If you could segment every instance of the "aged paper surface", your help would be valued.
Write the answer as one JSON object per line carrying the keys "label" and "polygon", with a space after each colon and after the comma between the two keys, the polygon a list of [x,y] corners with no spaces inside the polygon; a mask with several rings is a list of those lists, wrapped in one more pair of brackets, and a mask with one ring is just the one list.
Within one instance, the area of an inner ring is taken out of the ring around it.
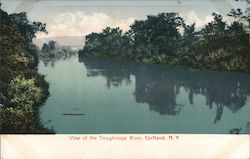
{"label": "aged paper surface", "polygon": [[[118,62],[88,61],[80,60],[77,56],[68,61],[60,63],[61,59],[42,61],[38,70],[43,74],[50,74],[48,78],[50,85],[51,96],[40,110],[41,121],[47,128],[55,131],[55,135],[31,135],[16,131],[19,135],[4,134],[0,135],[0,159],[75,159],[88,158],[93,159],[97,158],[114,159],[119,158],[138,159],[142,158],[163,159],[177,159],[186,158],[209,159],[213,158],[228,159],[250,159],[250,137],[249,132],[250,126],[249,111],[249,75],[235,74],[224,76],[214,72],[196,72],[179,69],[174,70],[158,67],[143,66],[138,69],[139,65],[129,68],[127,63]],[[152,14],[156,15],[163,12],[178,12],[190,28],[194,22],[197,30],[199,30],[214,19],[208,7],[212,7],[214,14],[221,13],[224,17],[230,9],[239,7],[245,9],[246,7],[233,0],[208,0],[204,1],[188,0],[107,0],[81,0],[77,1],[61,0],[48,1],[44,0],[15,0],[11,1],[3,0],[1,2],[4,10],[9,13],[27,12],[28,17],[32,20],[46,22],[48,34],[38,34],[36,39],[32,39],[34,43],[41,48],[50,41],[55,40],[62,46],[62,50],[67,48],[79,50],[83,49],[83,36],[101,32],[104,28],[106,32],[112,32],[109,27],[118,27],[124,31],[128,31],[135,20],[145,20],[147,16]],[[127,86],[116,92],[115,88],[121,87],[122,84]],[[142,62],[151,63],[146,57]],[[78,82],[84,78],[87,84]],[[166,41],[159,36],[158,42]],[[180,31],[181,36],[184,31],[184,27]],[[230,22],[230,17],[224,21]],[[83,98],[84,94],[89,98]],[[107,107],[104,111],[103,105]],[[78,76],[79,72],[84,73]],[[217,14],[217,19],[221,18]],[[72,105],[72,109],[67,108]]]}
{"label": "aged paper surface", "polygon": [[[191,135],[173,134],[169,135],[163,134],[138,135],[134,134],[119,135],[115,134],[105,135],[99,134],[101,135],[79,135],[75,134],[73,135],[1,135],[1,159],[57,159],[90,158],[108,158],[112,159],[121,158],[137,159],[142,158],[168,159],[173,158],[197,158],[204,159],[202,158],[239,159],[249,159],[249,135]],[[165,140],[160,140],[161,137],[165,137]],[[142,138],[136,141],[135,138]]]}

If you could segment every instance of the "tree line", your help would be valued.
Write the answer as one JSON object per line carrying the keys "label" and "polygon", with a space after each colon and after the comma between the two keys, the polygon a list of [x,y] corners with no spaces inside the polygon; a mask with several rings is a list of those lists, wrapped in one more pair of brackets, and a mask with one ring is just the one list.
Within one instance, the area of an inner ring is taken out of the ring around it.
{"label": "tree line", "polygon": [[29,21],[25,12],[10,14],[0,9],[0,19],[1,25],[0,29],[1,33],[0,40],[0,44],[1,48],[0,53],[0,94],[0,133],[47,133],[51,131],[43,127],[39,120],[38,113],[38,109],[43,103],[49,95],[48,89],[49,85],[45,80],[45,77],[37,72],[38,56],[38,49],[32,42],[32,40],[35,36],[37,32],[47,32],[45,28],[47,26],[40,22],[35,22]]}
{"label": "tree line", "polygon": [[56,41],[52,40],[51,40],[49,41],[48,42],[43,44],[42,48],[39,52],[39,57],[43,60],[50,60],[51,58],[55,58],[57,59],[70,57],[70,56],[78,54],[76,50],[75,52],[71,46],[60,46]]}
{"label": "tree line", "polygon": [[[127,32],[123,32],[120,28],[113,28],[107,27],[100,33],[92,33],[86,36],[86,40],[84,48],[79,51],[79,57],[88,56],[123,59],[137,61],[147,63],[179,65],[187,66],[202,69],[206,69],[220,71],[234,71],[250,73],[250,51],[249,35],[247,32],[250,22],[249,8],[244,12],[240,9],[232,9],[227,16],[231,17],[232,21],[230,24],[224,20],[222,15],[215,13],[212,14],[213,20],[204,26],[201,30],[197,31],[195,23],[189,25],[185,24],[185,20],[176,13],[161,13],[157,15],[148,15],[146,20],[137,20],[132,24]],[[181,27],[184,32],[181,32]]]}

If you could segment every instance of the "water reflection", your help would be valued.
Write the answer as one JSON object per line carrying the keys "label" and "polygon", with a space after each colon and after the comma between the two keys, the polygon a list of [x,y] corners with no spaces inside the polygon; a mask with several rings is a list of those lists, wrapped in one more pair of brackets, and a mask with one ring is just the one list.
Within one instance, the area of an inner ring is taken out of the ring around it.
{"label": "water reflection", "polygon": [[55,57],[40,57],[39,63],[40,61],[43,62],[44,66],[47,67],[53,67],[53,68],[55,67],[55,63],[59,61],[64,60],[71,59],[69,58],[75,57],[76,53],[75,52],[73,53],[63,54],[63,55]]}
{"label": "water reflection", "polygon": [[250,77],[243,74],[239,74],[222,72],[194,71],[183,68],[176,68],[164,66],[152,65],[146,65],[127,62],[121,62],[117,61],[87,58],[83,58],[78,60],[84,63],[87,70],[87,76],[102,76],[106,78],[107,84],[106,83],[107,88],[114,87],[118,87],[125,83],[126,85],[130,85],[131,81],[131,76],[135,76],[135,87],[134,96],[137,103],[148,103],[150,109],[157,112],[162,115],[178,115],[185,105],[181,104],[177,104],[177,96],[180,92],[180,88],[184,88],[188,95],[190,105],[194,105],[194,97],[198,95],[204,96],[207,102],[203,104],[206,105],[211,109],[215,106],[216,111],[214,123],[220,121],[225,107],[226,107],[234,113],[238,111],[246,105],[247,97],[250,93]]}

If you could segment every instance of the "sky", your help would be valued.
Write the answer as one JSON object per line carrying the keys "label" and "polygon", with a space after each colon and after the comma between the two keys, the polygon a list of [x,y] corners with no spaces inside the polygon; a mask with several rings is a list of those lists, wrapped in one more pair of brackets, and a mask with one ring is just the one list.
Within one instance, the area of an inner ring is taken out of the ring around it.
{"label": "sky", "polygon": [[29,19],[33,21],[40,21],[46,23],[49,34],[38,34],[37,38],[70,36],[83,36],[93,32],[98,32],[107,27],[119,27],[124,31],[128,30],[130,25],[136,20],[141,20],[146,19],[146,15],[156,15],[163,12],[177,12],[182,16],[187,24],[191,24],[195,22],[198,29],[200,28],[212,20],[211,12],[221,13],[219,14],[225,15],[229,12],[231,8],[242,8],[243,10],[247,7],[245,2],[236,2],[233,0],[125,0],[75,0],[71,1],[67,0],[0,0],[2,4],[2,9],[10,13],[25,11],[28,15]]}

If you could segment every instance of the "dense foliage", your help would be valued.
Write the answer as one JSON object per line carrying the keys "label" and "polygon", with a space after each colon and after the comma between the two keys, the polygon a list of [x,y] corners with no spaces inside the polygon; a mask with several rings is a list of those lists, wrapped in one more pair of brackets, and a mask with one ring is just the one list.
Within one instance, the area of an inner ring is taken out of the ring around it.
{"label": "dense foliage", "polygon": [[1,77],[0,80],[0,118],[1,122],[0,129],[0,133],[45,133],[49,132],[47,129],[43,128],[41,123],[39,122],[38,113],[38,108],[46,99],[48,95],[48,84],[42,75],[38,74],[36,67],[38,60],[37,49],[32,41],[38,31],[46,32],[45,25],[39,22],[30,22],[27,18],[26,13],[8,15],[4,10],[0,9],[1,24],[0,49],[0,65],[1,63],[0,72]]}
{"label": "dense foliage", "polygon": [[43,60],[48,60],[52,58],[58,58],[56,59],[71,57],[69,56],[76,55],[77,53],[77,52],[73,50],[71,46],[62,46],[58,45],[56,41],[51,40],[51,41],[47,42],[49,43],[44,43],[42,47],[42,49],[39,53],[39,57]]}
{"label": "dense foliage", "polygon": [[86,36],[86,42],[83,50],[79,50],[79,56],[89,56],[111,58],[125,59],[138,61],[146,63],[157,63],[164,64],[181,65],[203,69],[233,71],[246,72],[250,73],[250,51],[249,35],[245,29],[249,29],[249,9],[244,13],[239,9],[236,10],[232,9],[228,16],[233,19],[231,24],[228,22],[224,21],[222,16],[213,12],[213,21],[205,25],[200,31],[196,31],[195,24],[189,25],[185,24],[184,20],[176,13],[161,13],[155,16],[153,15],[148,15],[146,20],[137,20],[130,26],[130,30],[124,33],[118,28],[106,28],[100,33],[92,33]]}

